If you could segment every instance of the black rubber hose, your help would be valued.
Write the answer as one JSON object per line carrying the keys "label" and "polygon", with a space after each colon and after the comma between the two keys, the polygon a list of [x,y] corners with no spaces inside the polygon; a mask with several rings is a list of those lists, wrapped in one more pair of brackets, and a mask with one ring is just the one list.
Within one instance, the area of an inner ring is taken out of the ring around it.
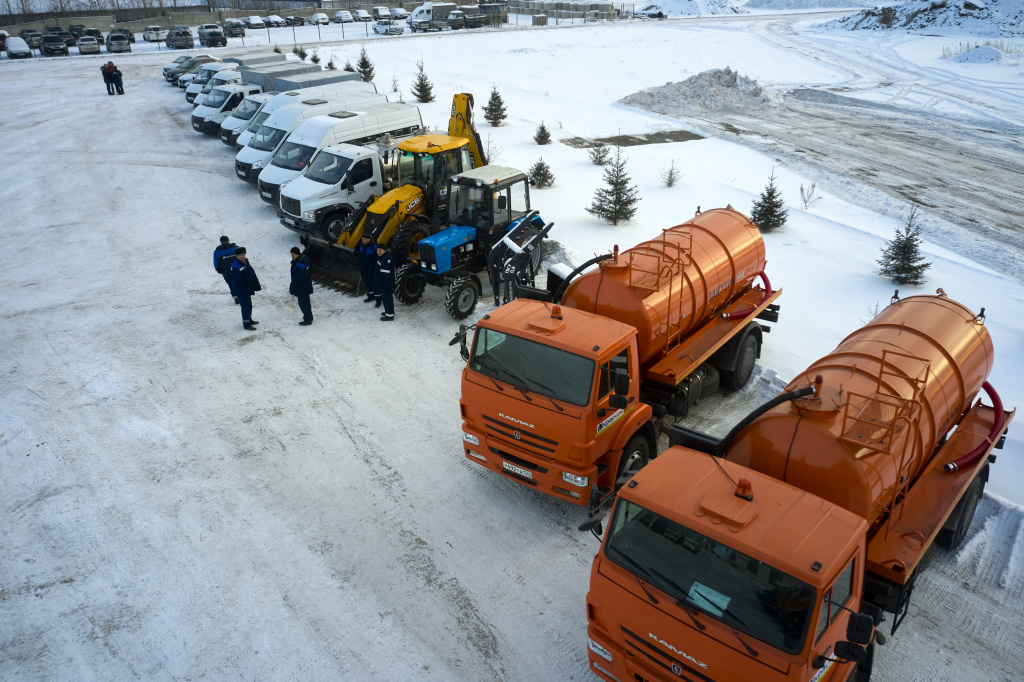
{"label": "black rubber hose", "polygon": [[731,431],[719,442],[714,456],[723,457],[728,444],[745,428],[758,417],[775,407],[783,403],[801,398],[813,394],[815,390],[813,386],[809,386],[798,390],[782,394],[776,397],[752,411],[745,418],[735,425]]}
{"label": "black rubber hose", "polygon": [[591,259],[581,265],[572,271],[563,281],[552,297],[553,304],[559,304],[569,283],[579,274],[584,270],[597,263],[614,258],[614,254],[609,253]]}

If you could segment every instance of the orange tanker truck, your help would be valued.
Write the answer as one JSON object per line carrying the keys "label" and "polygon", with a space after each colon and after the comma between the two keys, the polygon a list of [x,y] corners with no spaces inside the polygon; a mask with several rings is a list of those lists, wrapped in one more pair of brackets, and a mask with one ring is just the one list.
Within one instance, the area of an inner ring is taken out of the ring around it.
{"label": "orange tanker truck", "polygon": [[[590,668],[603,680],[673,680],[838,682],[869,680],[875,644],[885,643],[877,628],[887,612],[892,615],[892,635],[904,618],[924,554],[935,543],[953,549],[963,540],[1009,422],[1012,418],[987,380],[994,352],[983,318],[939,292],[938,296],[917,296],[893,303],[788,385],[785,392],[746,418],[721,440],[673,426],[672,446],[618,492],[601,548],[593,562],[587,608]],[[981,390],[988,394],[992,407],[975,400]],[[582,525],[601,533],[598,520]]]}
{"label": "orange tanker truck", "polygon": [[[737,389],[749,380],[767,327],[755,320],[777,321],[780,290],[773,291],[765,272],[765,247],[757,227],[746,216],[731,209],[713,209],[625,252],[598,257],[562,277],[560,286],[545,300],[520,298],[496,309],[477,323],[471,351],[466,347],[466,328],[456,336],[468,361],[462,377],[461,409],[466,457],[496,472],[546,494],[578,504],[594,504],[656,453],[655,419],[666,411],[682,418],[701,397],[717,390],[720,380]],[[576,278],[578,273],[595,264],[599,267]]]}

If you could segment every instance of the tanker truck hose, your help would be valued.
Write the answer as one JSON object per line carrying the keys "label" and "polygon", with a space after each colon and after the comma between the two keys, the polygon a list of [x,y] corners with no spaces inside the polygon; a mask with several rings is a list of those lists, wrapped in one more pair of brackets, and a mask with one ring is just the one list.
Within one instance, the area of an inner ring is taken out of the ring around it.
{"label": "tanker truck hose", "polygon": [[766,412],[783,403],[815,394],[815,389],[812,385],[804,388],[782,394],[765,403],[751,412],[742,420],[723,438],[718,443],[715,454],[719,458],[723,457],[728,446],[737,435],[757,418]]}
{"label": "tanker truck hose", "polygon": [[[742,319],[752,314],[757,308],[756,306],[744,310],[726,314],[723,314],[723,319],[732,320]],[[768,300],[772,293],[770,282],[765,272],[761,271],[759,275],[764,285],[765,290],[765,294],[762,302]]]}
{"label": "tanker truck hose", "polygon": [[995,417],[993,426],[986,441],[977,446],[973,451],[951,463],[944,465],[944,472],[951,473],[973,466],[988,451],[992,444],[1002,431],[1004,424],[1004,413],[1002,401],[998,394],[987,380],[982,387],[992,400]]}
{"label": "tanker truck hose", "polygon": [[569,283],[584,270],[595,264],[605,260],[613,259],[616,254],[609,253],[590,259],[572,271],[563,281],[552,297],[552,303],[559,304]]}

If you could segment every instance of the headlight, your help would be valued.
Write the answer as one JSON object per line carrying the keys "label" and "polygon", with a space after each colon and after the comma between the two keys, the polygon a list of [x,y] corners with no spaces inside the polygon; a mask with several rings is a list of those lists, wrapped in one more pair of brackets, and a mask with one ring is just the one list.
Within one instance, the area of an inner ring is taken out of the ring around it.
{"label": "headlight", "polygon": [[610,662],[612,661],[612,654],[593,640],[588,637],[588,646],[590,650],[599,656]]}
{"label": "headlight", "polygon": [[212,115],[209,115],[204,118],[204,122],[210,122],[212,119]]}
{"label": "headlight", "polygon": [[252,164],[251,168],[254,170],[262,169],[263,165],[263,161],[257,161]]}
{"label": "headlight", "polygon": [[577,487],[586,488],[589,484],[589,477],[582,477],[574,475],[568,472],[563,472],[562,475],[563,481]]}
{"label": "headlight", "polygon": [[463,435],[465,441],[473,445],[479,445],[479,440],[477,436],[464,432]]}
{"label": "headlight", "polygon": [[302,211],[302,219],[309,221],[314,221],[315,211]]}
{"label": "headlight", "polygon": [[468,454],[482,461],[486,462],[486,458],[478,453],[475,452],[471,450],[467,450]]}

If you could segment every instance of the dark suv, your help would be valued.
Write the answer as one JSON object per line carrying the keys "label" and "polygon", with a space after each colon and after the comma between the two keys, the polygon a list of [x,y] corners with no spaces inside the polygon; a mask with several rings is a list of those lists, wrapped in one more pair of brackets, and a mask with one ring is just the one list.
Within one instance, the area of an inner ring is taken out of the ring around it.
{"label": "dark suv", "polygon": [[210,29],[206,31],[200,39],[200,44],[210,47],[227,47],[227,39],[223,31]]}
{"label": "dark suv", "polygon": [[224,34],[229,37],[245,37],[245,26],[241,21],[235,20],[230,20],[224,23],[223,28]]}
{"label": "dark suv", "polygon": [[51,56],[60,55],[69,56],[69,52],[68,47],[63,38],[57,34],[47,34],[42,37],[41,50],[43,56]]}
{"label": "dark suv", "polygon": [[135,43],[136,39],[134,34],[129,28],[123,27],[121,28],[116,28],[112,29],[111,33],[125,35],[128,39],[130,43]]}
{"label": "dark suv", "polygon": [[68,31],[76,38],[81,37],[85,29],[85,25],[73,24],[68,27]]}

